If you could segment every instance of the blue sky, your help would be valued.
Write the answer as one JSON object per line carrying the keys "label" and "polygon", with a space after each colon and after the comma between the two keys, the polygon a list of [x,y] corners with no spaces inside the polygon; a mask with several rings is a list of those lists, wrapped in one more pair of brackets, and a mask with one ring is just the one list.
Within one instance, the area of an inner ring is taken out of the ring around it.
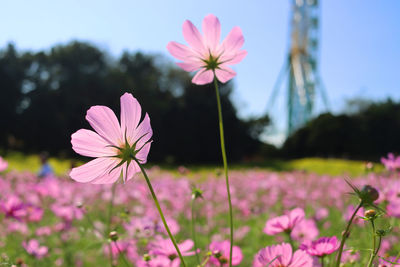
{"label": "blue sky", "polygon": [[[222,0],[185,1],[171,0],[166,1],[100,0],[51,0],[15,0],[2,2],[0,21],[0,47],[4,47],[8,42],[14,42],[18,49],[40,50],[49,48],[55,44],[65,43],[73,39],[90,41],[117,57],[124,50],[141,50],[147,52],[168,54],[166,48],[167,43],[172,40],[184,43],[182,32],[182,24],[185,19],[190,19],[194,24],[199,26],[204,16],[212,12],[221,20],[223,37],[235,26],[241,26],[246,41],[244,47],[248,52],[248,56],[239,64],[234,67],[238,74],[234,81],[235,87],[233,98],[241,116],[258,115],[264,112],[274,84],[287,53],[289,30],[289,10],[291,1],[251,0],[246,3],[242,1]],[[377,100],[389,97],[400,100],[400,78],[400,0],[345,0],[321,1],[321,21],[320,72],[326,88],[333,111],[342,111],[346,99],[361,97]],[[283,91],[275,106],[275,113],[283,115]],[[281,115],[278,119],[282,122],[285,118]]]}

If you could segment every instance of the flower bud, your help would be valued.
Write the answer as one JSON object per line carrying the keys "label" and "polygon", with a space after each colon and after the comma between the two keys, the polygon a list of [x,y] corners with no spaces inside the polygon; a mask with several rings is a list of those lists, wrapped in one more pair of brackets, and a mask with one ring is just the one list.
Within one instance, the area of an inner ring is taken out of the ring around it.
{"label": "flower bud", "polygon": [[372,203],[378,199],[379,197],[379,192],[373,187],[369,185],[365,185],[361,190],[360,192],[360,196],[361,200],[365,203]]}
{"label": "flower bud", "polygon": [[146,254],[143,255],[143,259],[145,262],[149,262],[151,260],[150,255],[146,253]]}
{"label": "flower bud", "polygon": [[201,189],[197,188],[193,188],[192,191],[192,199],[194,200],[199,198],[203,198],[203,191]]}
{"label": "flower bud", "polygon": [[113,231],[109,233],[109,237],[113,242],[114,240],[114,242],[118,240],[118,233],[115,231]]}
{"label": "flower bud", "polygon": [[364,214],[364,218],[365,217],[368,219],[375,219],[377,215],[376,211],[372,209],[368,209],[370,210],[366,210]]}

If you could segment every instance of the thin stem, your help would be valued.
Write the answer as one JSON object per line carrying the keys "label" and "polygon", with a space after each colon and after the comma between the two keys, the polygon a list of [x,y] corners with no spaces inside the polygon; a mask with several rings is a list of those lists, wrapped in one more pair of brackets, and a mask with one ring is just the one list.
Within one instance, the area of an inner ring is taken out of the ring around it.
{"label": "thin stem", "polygon": [[[107,227],[107,231],[104,236],[108,236],[108,235],[110,232],[111,228],[112,216],[114,201],[115,194],[116,188],[116,183],[114,183],[111,190],[112,191],[108,209],[108,216]],[[113,263],[112,248],[111,243],[108,244],[110,259],[110,266],[113,267]]]}
{"label": "thin stem", "polygon": [[321,263],[321,267],[324,267],[324,256],[322,256],[321,258],[320,256]]}
{"label": "thin stem", "polygon": [[130,265],[127,261],[124,254],[120,249],[116,241],[113,241],[113,242],[116,247],[118,251],[118,253],[121,257],[123,261],[126,266],[130,267]]}
{"label": "thin stem", "polygon": [[220,135],[221,149],[224,167],[225,176],[226,182],[226,186],[228,198],[229,208],[230,230],[230,244],[229,263],[229,267],[232,267],[232,261],[233,239],[233,215],[231,199],[230,188],[228,174],[228,167],[226,154],[225,147],[224,134],[223,121],[221,104],[219,92],[218,83],[215,73],[214,74],[214,82],[216,94],[218,110]]}
{"label": "thin stem", "polygon": [[373,248],[371,252],[370,258],[367,266],[371,266],[373,261],[376,248],[376,244],[375,229],[374,221],[372,218],[371,223],[372,230],[373,242]]}
{"label": "thin stem", "polygon": [[163,213],[161,209],[160,205],[153,188],[149,179],[146,172],[143,167],[136,158],[135,161],[139,166],[142,172],[150,191],[154,201],[159,213],[165,228],[169,236],[169,237],[173,244],[176,250],[181,261],[183,266],[186,267],[183,257],[173,236],[168,226]]}
{"label": "thin stem", "polygon": [[192,198],[191,203],[191,226],[192,236],[194,243],[195,253],[198,265],[201,265],[200,259],[198,254],[198,250],[196,237],[195,224],[195,217],[194,206],[195,198]]}
{"label": "thin stem", "polygon": [[371,267],[375,258],[377,255],[380,249],[382,238],[382,236],[379,236],[379,238],[378,245],[371,258],[370,259],[369,264],[368,262],[368,267]]}
{"label": "thin stem", "polygon": [[208,262],[211,256],[210,254],[208,255],[207,255],[206,259],[203,259],[205,260],[201,263],[202,264],[198,266],[200,267],[204,267]]}
{"label": "thin stem", "polygon": [[350,219],[348,223],[344,233],[343,232],[342,238],[339,249],[336,263],[335,267],[339,267],[340,265],[342,254],[345,242],[349,234],[351,225],[359,209],[362,207],[363,203],[362,200],[355,210]]}
{"label": "thin stem", "polygon": [[285,232],[288,238],[288,240],[293,250],[295,250],[293,239],[291,237],[291,231],[286,231],[288,232]]}
{"label": "thin stem", "polygon": [[[397,263],[398,259],[399,261],[400,255],[400,251],[393,262],[396,263]],[[393,265],[394,264],[390,265],[393,266]]]}

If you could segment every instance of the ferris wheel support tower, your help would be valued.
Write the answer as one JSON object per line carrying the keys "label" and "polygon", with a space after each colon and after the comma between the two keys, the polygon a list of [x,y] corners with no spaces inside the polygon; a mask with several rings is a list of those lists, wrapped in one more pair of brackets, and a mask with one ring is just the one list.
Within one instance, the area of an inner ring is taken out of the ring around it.
{"label": "ferris wheel support tower", "polygon": [[318,0],[292,0],[291,5],[290,28],[290,38],[289,49],[287,58],[279,75],[270,98],[269,105],[273,104],[284,78],[288,78],[287,87],[287,134],[289,135],[302,126],[311,119],[314,110],[315,96],[317,91],[321,96],[325,107],[328,108],[328,102],[322,82],[319,76],[318,66],[319,44],[319,7]]}

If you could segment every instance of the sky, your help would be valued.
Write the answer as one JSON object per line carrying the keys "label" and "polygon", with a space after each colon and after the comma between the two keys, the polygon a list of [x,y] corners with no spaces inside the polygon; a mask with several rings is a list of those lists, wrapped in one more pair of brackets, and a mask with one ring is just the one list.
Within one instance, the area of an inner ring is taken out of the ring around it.
{"label": "sky", "polygon": [[[267,107],[271,92],[287,54],[289,41],[289,20],[291,0],[251,0],[247,1],[221,0],[186,1],[170,0],[135,1],[131,0],[34,0],[7,0],[2,2],[0,21],[0,47],[5,47],[7,43],[13,42],[19,50],[39,50],[48,49],[56,44],[64,44],[72,40],[88,41],[117,57],[124,50],[166,54],[173,61],[165,47],[170,40],[185,43],[182,34],[182,24],[187,18],[200,27],[203,18],[208,14],[214,14],[220,19],[222,27],[222,39],[235,26],[241,26],[245,39],[244,49],[248,51],[248,56],[239,64],[232,68],[238,73],[233,82],[234,86],[233,100],[241,117],[258,116],[272,109],[278,132],[282,132],[285,119],[285,87],[283,86],[273,107]],[[389,97],[400,101],[400,15],[400,1],[396,0],[379,1],[375,0],[320,0],[320,32],[319,71],[326,89],[332,112],[339,112],[343,110],[347,100],[361,97],[374,100],[383,100]],[[321,99],[317,94],[317,112],[323,110]]]}

